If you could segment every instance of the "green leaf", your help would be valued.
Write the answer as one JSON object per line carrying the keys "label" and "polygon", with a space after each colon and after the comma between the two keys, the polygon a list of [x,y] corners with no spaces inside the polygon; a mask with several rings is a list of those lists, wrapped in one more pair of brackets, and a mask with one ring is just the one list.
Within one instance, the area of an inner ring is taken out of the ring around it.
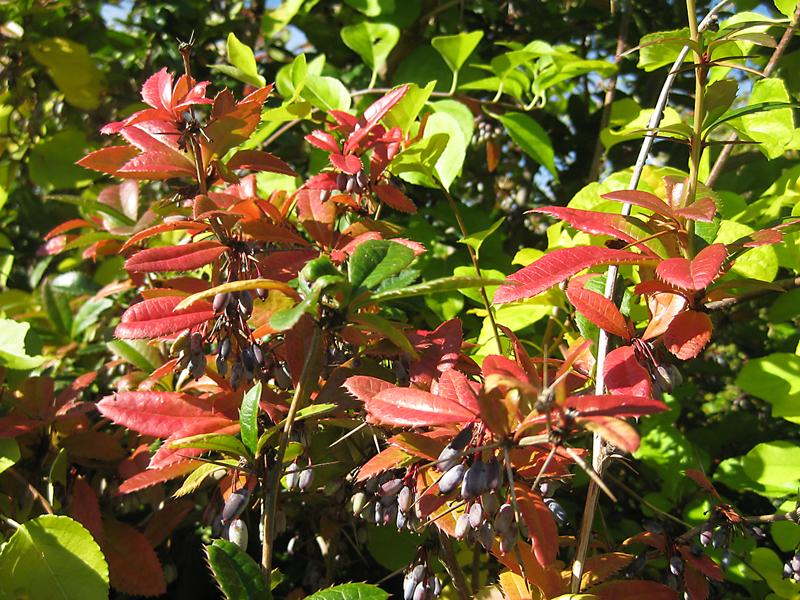
{"label": "green leaf", "polygon": [[514,50],[516,51],[507,52],[495,57],[491,61],[491,71],[501,79],[505,79],[508,75],[518,67],[531,61],[537,57],[536,53],[524,50]]}
{"label": "green leaf", "polygon": [[750,359],[741,370],[736,380],[736,384],[746,392],[763,400],[772,405],[772,416],[781,417],[793,423],[800,423],[800,355],[785,353],[775,353],[765,357]]}
{"label": "green leaf", "polygon": [[36,61],[46,67],[48,74],[62,93],[67,102],[80,109],[91,111],[99,107],[101,93],[103,89],[102,75],[91,58],[85,45],[64,38],[54,37],[30,45],[30,53]]}
{"label": "green leaf", "polygon": [[453,71],[459,71],[463,65],[478,45],[483,37],[483,31],[475,31],[471,32],[464,32],[454,35],[432,37],[431,44],[442,57],[449,68]]}
{"label": "green leaf", "polygon": [[0,365],[13,370],[28,370],[40,366],[46,358],[42,356],[29,356],[26,350],[25,339],[30,328],[30,322],[19,323],[9,319],[0,319]]}
{"label": "green leaf", "polygon": [[791,19],[797,7],[797,0],[774,0],[774,3],[779,12]]}
{"label": "green leaf", "polygon": [[342,82],[335,78],[326,76],[313,75],[309,72],[306,77],[305,85],[300,93],[301,97],[311,103],[312,105],[325,111],[337,110],[346,111],[350,108],[351,102],[351,98],[347,89]]}
{"label": "green leaf", "polygon": [[[740,120],[733,124],[747,139],[759,142],[759,148],[767,158],[772,159],[782,155],[790,144],[794,134],[793,110],[789,107],[773,109],[769,114],[762,112],[743,115]],[[778,78],[768,78],[756,81],[751,94],[749,105],[757,106],[766,103],[787,102],[791,100],[783,81]]]}
{"label": "green leaf", "polygon": [[206,548],[208,562],[217,583],[228,600],[268,600],[272,598],[272,594],[266,587],[260,568],[252,558],[243,550],[229,541],[217,539]]}
{"label": "green leaf", "polygon": [[[188,475],[178,490],[173,493],[173,497],[177,498],[194,492],[200,487],[207,477],[218,470],[225,470],[225,467],[211,462],[207,462],[202,464]],[[233,467],[237,466],[239,461],[235,459],[224,459],[218,462],[227,464]]]}
{"label": "green leaf", "polygon": [[707,87],[706,94],[706,116],[702,127],[706,129],[727,111],[735,100],[738,89],[738,83],[732,79],[726,79],[713,82]]}
{"label": "green leaf", "polygon": [[107,343],[110,350],[139,369],[148,373],[155,371],[162,364],[162,359],[158,349],[152,346],[143,340],[113,340]]}
{"label": "green leaf", "polygon": [[742,465],[747,476],[754,481],[764,486],[784,489],[787,494],[795,494],[800,486],[800,446],[788,441],[775,441],[758,444],[744,456]]}
{"label": "green leaf", "polygon": [[343,27],[339,33],[344,44],[359,55],[367,66],[373,71],[381,71],[385,67],[388,56],[399,40],[400,31],[396,26],[389,23],[380,23],[363,22]]}
{"label": "green leaf", "polygon": [[309,600],[386,600],[390,595],[376,586],[364,583],[349,583],[332,587],[315,593],[306,597]]}
{"label": "green leaf", "polygon": [[387,240],[370,240],[359,245],[349,260],[348,276],[351,284],[354,289],[362,287],[369,289],[376,287],[384,280],[395,275],[407,267],[414,259],[414,252],[405,245]]}
{"label": "green leaf", "polygon": [[242,82],[258,87],[262,87],[267,83],[263,76],[259,75],[253,50],[238,39],[232,31],[228,36],[226,45],[227,55],[227,59],[231,67],[224,65],[217,65],[213,67]]}
{"label": "green leaf", "polygon": [[458,240],[459,242],[472,247],[476,251],[476,255],[479,255],[480,249],[484,241],[493,233],[494,233],[505,220],[503,216],[488,228],[484,230],[471,234]]}
{"label": "green leaf", "polygon": [[525,114],[516,112],[509,112],[498,117],[505,127],[511,137],[520,147],[524,152],[539,163],[543,165],[557,178],[557,172],[555,167],[553,147],[549,137],[542,127],[533,119]]}
{"label": "green leaf", "polygon": [[436,81],[431,81],[424,88],[412,83],[403,97],[386,115],[383,120],[387,127],[400,127],[403,132],[407,133],[427,101],[435,87]]}
{"label": "green leaf", "polygon": [[365,328],[375,333],[381,334],[389,340],[406,354],[414,360],[418,359],[418,354],[411,344],[408,338],[404,333],[388,320],[376,314],[365,313],[361,313],[352,318],[356,323],[363,324]]}
{"label": "green leaf", "polygon": [[43,139],[30,149],[30,157],[27,163],[31,180],[48,192],[54,189],[63,189],[81,187],[91,182],[93,178],[92,173],[74,163],[84,156],[89,145],[85,133],[73,128],[67,128]]}
{"label": "green leaf", "polygon": [[425,138],[432,138],[438,135],[447,135],[447,142],[444,150],[436,161],[434,167],[435,174],[445,189],[449,190],[452,183],[460,173],[466,156],[466,145],[461,128],[455,118],[444,112],[435,112],[429,118],[425,130]]}
{"label": "green leaf", "polygon": [[53,600],[98,600],[107,599],[109,594],[109,582],[108,566],[97,543],[82,525],[66,516],[44,515],[21,525],[13,535],[0,553],[0,597],[15,598],[45,598]]}
{"label": "green leaf", "polygon": [[648,72],[674,62],[682,48],[690,42],[688,27],[678,30],[651,33],[644,36],[640,39],[640,44],[639,57],[637,67]]}
{"label": "green leaf", "polygon": [[0,473],[1,473],[15,464],[21,456],[19,446],[15,439],[9,439],[0,439]]}
{"label": "green leaf", "polygon": [[82,304],[76,314],[72,324],[71,335],[72,339],[76,339],[78,335],[93,325],[97,323],[101,314],[113,306],[114,302],[108,298],[91,299]]}
{"label": "green leaf", "polygon": [[370,17],[375,17],[384,14],[390,14],[394,12],[396,8],[395,0],[345,0],[345,3],[367,16]]}
{"label": "green leaf", "polygon": [[429,104],[434,113],[445,113],[452,117],[458,124],[462,132],[465,144],[469,145],[473,136],[475,119],[471,111],[463,102],[447,99]]}
{"label": "green leaf", "polygon": [[[766,245],[747,250],[737,257],[732,267],[731,272],[747,278],[755,279],[761,281],[773,281],[778,274],[778,258],[774,248]],[[722,220],[713,242],[728,244],[753,233],[753,229],[741,223],[728,220]]]}
{"label": "green leaf", "polygon": [[397,290],[391,290],[384,292],[373,294],[369,299],[369,303],[377,303],[404,298],[427,295],[441,292],[456,291],[465,289],[491,285],[496,286],[503,284],[506,280],[499,280],[471,277],[444,277],[409,286],[405,288]]}
{"label": "green leaf", "polygon": [[262,391],[262,385],[259,380],[245,395],[242,401],[240,412],[240,433],[242,441],[252,454],[255,454],[258,438],[258,417],[259,403]]}
{"label": "green leaf", "polygon": [[272,38],[286,26],[296,15],[304,3],[304,0],[284,0],[279,6],[271,10],[265,11],[261,24],[261,30],[266,40],[268,40]]}
{"label": "green leaf", "polygon": [[247,449],[238,438],[232,435],[211,433],[212,434],[199,434],[179,439],[169,443],[169,448],[176,449],[188,448],[212,451],[216,451],[237,457],[249,457],[250,454]]}

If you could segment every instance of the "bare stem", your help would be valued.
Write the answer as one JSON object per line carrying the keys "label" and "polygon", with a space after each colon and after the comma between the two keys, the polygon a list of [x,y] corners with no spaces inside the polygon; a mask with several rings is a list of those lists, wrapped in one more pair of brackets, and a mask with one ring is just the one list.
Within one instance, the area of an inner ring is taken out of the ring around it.
{"label": "bare stem", "polygon": [[[482,284],[479,289],[484,306],[492,328],[498,354],[503,353],[498,327],[496,322],[493,308],[490,302],[484,285]],[[462,217],[455,200],[446,188],[440,182],[440,186],[456,219],[461,235],[465,238],[469,235]],[[472,263],[476,272],[477,277],[482,278],[478,260],[477,254],[471,245],[466,245]]]}
{"label": "bare stem", "polygon": [[[663,85],[653,112],[647,126],[648,132],[645,137],[634,167],[633,173],[628,187],[635,190],[638,186],[646,161],[656,137],[656,128],[660,122],[669,97],[669,92],[690,49],[686,45],[681,51],[673,64]],[[590,537],[599,494],[599,487],[594,480],[590,480],[584,507],[582,524],[578,539],[578,546],[572,568],[571,591],[576,594],[579,590],[589,546]],[[605,392],[604,372],[605,362],[609,344],[608,334],[602,328],[599,333],[595,376],[595,393],[601,395]],[[606,452],[602,438],[596,432],[593,436],[592,465],[599,478],[603,475]],[[618,269],[617,265],[610,265],[607,271],[604,295],[610,299],[614,296]],[[703,31],[719,11],[727,4],[729,0],[722,0],[713,6],[701,23],[697,27],[699,31]],[[622,214],[628,216],[631,210],[631,205],[625,203],[622,208]]]}
{"label": "bare stem", "polygon": [[274,463],[269,479],[268,485],[263,485],[262,501],[265,507],[262,511],[262,527],[264,538],[262,546],[262,558],[261,563],[268,589],[270,581],[272,566],[272,556],[274,540],[274,521],[277,505],[284,457],[297,411],[310,395],[311,389],[316,383],[318,368],[317,356],[322,336],[321,329],[316,325],[305,359],[300,379],[296,387],[285,421]]}
{"label": "bare stem", "polygon": [[453,547],[452,540],[443,532],[439,530],[439,536],[440,546],[442,551],[440,556],[448,573],[452,579],[454,587],[458,595],[461,600],[469,600],[470,596],[466,578],[463,571],[458,563]]}

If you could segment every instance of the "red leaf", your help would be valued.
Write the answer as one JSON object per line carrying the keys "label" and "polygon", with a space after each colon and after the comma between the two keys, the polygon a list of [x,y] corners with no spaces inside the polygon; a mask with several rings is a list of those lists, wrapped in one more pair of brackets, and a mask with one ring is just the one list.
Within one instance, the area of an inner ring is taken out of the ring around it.
{"label": "red leaf", "polygon": [[84,477],[80,476],[75,479],[72,487],[71,500],[69,508],[69,515],[74,519],[80,522],[91,534],[96,541],[101,542],[104,537],[103,523],[98,498],[96,493],[86,481]]}
{"label": "red leaf", "polygon": [[78,460],[83,459],[108,463],[115,463],[126,456],[125,450],[121,447],[120,442],[117,438],[108,433],[90,430],[74,433],[61,440],[61,446],[69,452],[70,456]]}
{"label": "red leaf", "polygon": [[378,378],[367,376],[359,376],[351,376],[344,382],[343,386],[349,393],[362,402],[366,402],[382,391],[391,388],[396,387],[392,383]]}
{"label": "red leaf", "polygon": [[601,600],[679,600],[679,593],[665,585],[651,581],[637,580],[620,580],[610,582],[591,588],[591,593],[595,595]]}
{"label": "red leaf", "polygon": [[189,512],[194,509],[194,502],[188,499],[173,499],[167,501],[164,505],[148,522],[143,533],[152,547],[155,548],[165,541],[169,536],[180,524]]}
{"label": "red leaf", "polygon": [[706,222],[712,222],[716,213],[716,204],[713,199],[709,197],[705,197],[686,207],[675,210],[674,215],[690,220]]}
{"label": "red leaf", "polygon": [[642,335],[642,339],[646,341],[657,337],[665,332],[676,315],[683,311],[687,303],[687,299],[680,295],[671,293],[656,293],[647,298],[647,303],[651,318],[645,331]]}
{"label": "red leaf", "polygon": [[140,153],[135,147],[127,146],[113,146],[100,149],[90,153],[75,163],[86,168],[113,175],[117,175],[121,167],[127,163]]}
{"label": "red leaf", "polygon": [[600,293],[583,288],[585,277],[571,278],[567,288],[566,293],[569,300],[581,314],[594,324],[611,334],[618,336],[628,341],[630,337],[630,332],[625,318],[613,302]]}
{"label": "red leaf", "polygon": [[705,600],[708,598],[710,591],[708,582],[705,576],[699,571],[687,564],[684,573],[684,580],[686,591],[690,600]]}
{"label": "red leaf", "polygon": [[681,360],[688,360],[698,355],[710,340],[713,329],[712,322],[707,314],[694,311],[687,311],[677,315],[672,321],[664,334],[663,340],[665,345],[670,352]]}
{"label": "red leaf", "polygon": [[226,166],[230,169],[246,169],[256,171],[261,171],[278,173],[291,176],[296,176],[297,174],[288,164],[274,155],[268,152],[256,150],[240,150],[229,160]]}
{"label": "red leaf", "polygon": [[141,241],[149,238],[164,232],[178,230],[188,230],[195,234],[205,230],[209,227],[206,224],[194,221],[184,220],[180,221],[173,221],[161,223],[157,225],[149,227],[134,234],[127,239],[120,250],[124,251]]}
{"label": "red leaf", "polygon": [[402,449],[395,446],[390,446],[378,454],[369,459],[359,470],[356,482],[361,482],[389,470],[397,468],[406,462],[411,457]]}
{"label": "red leaf", "polygon": [[581,581],[581,589],[586,589],[603,582],[607,580],[615,574],[626,567],[636,558],[631,554],[619,552],[611,552],[609,553],[596,555],[587,558],[584,567],[584,574]]}
{"label": "red leaf", "polygon": [[493,374],[498,374],[510,378],[518,380],[525,383],[530,383],[528,373],[521,367],[506,357],[499,355],[489,355],[483,361],[481,367],[482,374],[485,378]]}
{"label": "red leaf", "polygon": [[336,219],[337,210],[336,203],[329,201],[323,202],[320,197],[320,191],[312,189],[300,189],[296,195],[298,217],[303,227],[317,244],[328,248],[333,246],[334,231],[333,224]]}
{"label": "red leaf", "polygon": [[143,250],[135,254],[125,262],[124,267],[131,272],[146,272],[184,271],[195,269],[215,261],[223,253],[227,250],[227,246],[214,241],[201,241],[182,245],[158,247]]}
{"label": "red leaf", "polygon": [[320,130],[316,130],[305,136],[305,140],[311,144],[329,153],[340,153],[340,148],[334,136],[330,133]]}
{"label": "red leaf", "polygon": [[631,346],[622,346],[608,353],[604,367],[604,378],[606,388],[611,395],[624,395],[650,397],[652,393],[650,375],[646,368],[639,363]]}
{"label": "red leaf", "polygon": [[552,206],[533,210],[530,212],[537,212],[551,215],[568,223],[575,229],[597,235],[604,235],[619,239],[628,243],[637,241],[623,229],[628,225],[625,217],[619,214],[598,212],[594,211]]}
{"label": "red leaf", "polygon": [[178,296],[163,296],[145,300],[133,305],[124,312],[118,325],[115,330],[115,336],[121,339],[130,339],[153,338],[163,336],[194,327],[214,318],[214,312],[210,304],[204,301],[199,301],[184,310],[172,311],[184,297]]}
{"label": "red leaf", "polygon": [[193,460],[186,460],[186,461],[174,463],[166,468],[160,469],[148,469],[135,474],[122,483],[117,490],[117,494],[120,495],[131,493],[168,481],[193,471],[203,463]]}
{"label": "red leaf", "polygon": [[656,267],[656,274],[661,280],[681,289],[697,291],[704,289],[716,279],[727,256],[727,251],[724,244],[712,244],[700,251],[691,261],[681,257],[671,258],[663,261]]}
{"label": "red leaf", "polygon": [[706,577],[718,581],[723,581],[724,575],[721,567],[708,556],[704,554],[697,556],[691,553],[691,549],[685,546],[680,546],[680,553],[688,565],[701,572]]}
{"label": "red leaf", "polygon": [[463,338],[462,325],[460,319],[452,319],[443,323],[433,331],[418,330],[407,334],[410,341],[420,355],[420,359],[411,364],[409,371],[410,381],[415,385],[422,387],[429,388],[433,380],[449,369],[454,367],[459,357]]}
{"label": "red leaf", "polygon": [[456,403],[462,406],[473,413],[477,414],[479,410],[477,398],[478,394],[475,388],[464,374],[454,369],[451,369],[446,371],[440,376],[435,393],[436,395]]}
{"label": "red leaf", "polygon": [[439,429],[429,432],[421,433],[410,431],[403,432],[393,436],[388,441],[388,443],[399,447],[409,454],[424,459],[426,462],[435,460],[439,455],[444,447],[450,440],[453,436],[454,432],[449,429]]}
{"label": "red leaf", "polygon": [[408,85],[402,85],[389,92],[381,98],[377,100],[364,111],[362,118],[359,122],[364,124],[358,129],[353,131],[346,141],[344,147],[344,152],[351,152],[359,147],[361,143],[378,124],[389,111],[403,98],[409,87]]}
{"label": "red leaf", "polygon": [[619,190],[604,194],[601,197],[605,199],[613,200],[642,207],[652,211],[657,214],[671,218],[674,218],[674,212],[664,201],[653,194],[647,192],[636,190]]}
{"label": "red leaf", "polygon": [[44,240],[49,240],[58,235],[71,230],[84,227],[90,227],[93,225],[84,219],[75,218],[77,219],[71,219],[57,226],[51,230],[44,236]]}
{"label": "red leaf", "polygon": [[653,259],[632,252],[592,246],[558,249],[549,253],[508,277],[507,282],[496,290],[493,303],[502,304],[531,297],[536,295],[588,268],[608,264],[643,264],[652,263]]}
{"label": "red leaf", "polygon": [[473,420],[476,416],[475,412],[455,402],[415,388],[405,388],[391,387],[380,392],[364,403],[370,421],[391,426],[408,427],[442,425],[454,423],[462,423]]}
{"label": "red leaf", "polygon": [[309,243],[302,237],[294,231],[287,227],[271,223],[262,218],[258,219],[248,220],[241,223],[241,229],[243,233],[257,240],[266,242],[304,246],[309,246]]}
{"label": "red leaf", "polygon": [[640,443],[640,439],[638,434],[632,426],[624,420],[605,416],[591,416],[587,417],[579,417],[578,420],[584,428],[599,435],[607,442],[631,454],[638,450]]}
{"label": "red leaf", "polygon": [[688,469],[684,471],[685,475],[693,480],[701,487],[717,498],[721,500],[721,498],[711,482],[702,471],[695,469]]}
{"label": "red leaf", "polygon": [[539,564],[546,567],[554,562],[558,549],[558,531],[552,513],[544,502],[541,496],[523,484],[517,481],[515,485],[517,504],[522,518],[530,533],[534,555]]}
{"label": "red leaf", "polygon": [[363,169],[363,166],[360,159],[356,156],[352,154],[330,154],[329,159],[332,165],[342,171],[349,174],[354,174]]}
{"label": "red leaf", "polygon": [[145,536],[133,527],[114,519],[108,519],[104,521],[106,536],[101,548],[109,564],[110,583],[116,590],[125,594],[137,596],[158,596],[166,593],[166,583],[161,565],[155,552]]}
{"label": "red leaf", "polygon": [[407,213],[415,213],[417,209],[413,201],[409,198],[399,189],[393,185],[389,184],[379,184],[372,187],[381,201],[396,210]]}
{"label": "red leaf", "polygon": [[101,414],[120,425],[144,435],[166,438],[178,431],[197,426],[201,423],[218,424],[230,423],[230,420],[221,413],[213,413],[209,408],[209,401],[198,397],[176,392],[136,391],[126,391],[105,397],[96,404]]}
{"label": "red leaf", "polygon": [[142,153],[128,160],[115,174],[132,179],[165,179],[195,175],[195,167],[185,156],[176,151],[170,150],[155,150]]}
{"label": "red leaf", "polygon": [[582,416],[609,416],[625,418],[630,417],[638,417],[643,415],[656,413],[668,410],[667,405],[660,401],[652,398],[626,395],[588,395],[586,396],[571,396],[566,399],[565,406],[579,411]]}

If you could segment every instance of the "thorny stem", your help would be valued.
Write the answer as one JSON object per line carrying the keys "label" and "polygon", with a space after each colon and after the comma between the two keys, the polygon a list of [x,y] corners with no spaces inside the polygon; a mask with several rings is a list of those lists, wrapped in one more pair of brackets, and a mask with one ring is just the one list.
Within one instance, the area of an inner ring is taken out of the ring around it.
{"label": "thorny stem", "polygon": [[280,480],[282,472],[283,460],[297,411],[309,396],[311,389],[316,382],[318,361],[316,360],[322,335],[321,329],[315,325],[313,334],[304,363],[300,379],[296,387],[285,421],[274,463],[269,479],[268,485],[263,485],[262,506],[262,529],[264,537],[262,545],[262,556],[261,563],[268,590],[270,584],[274,538],[274,521],[280,488]]}
{"label": "thorny stem", "polygon": [[[790,521],[796,524],[800,518],[800,508],[786,513],[777,513],[764,515],[748,516],[743,517],[743,520],[752,524],[768,524],[783,521]],[[693,527],[677,538],[677,542],[686,542],[700,533],[705,523],[701,523]]]}
{"label": "thorny stem", "polygon": [[452,540],[444,533],[440,529],[439,534],[440,547],[442,551],[440,556],[442,559],[445,567],[453,582],[453,586],[461,600],[469,600],[470,596],[468,587],[465,575],[459,564],[453,548]]}
{"label": "thorny stem", "polygon": [[[480,285],[480,291],[481,297],[491,325],[498,354],[503,354],[501,341],[498,328],[492,306],[490,302],[484,285]],[[455,217],[463,238],[465,238],[469,235],[462,217],[455,200],[446,188],[439,182],[438,182],[447,199],[449,206]],[[476,272],[477,277],[482,278],[481,271],[479,266],[477,254],[472,246],[466,244],[471,261]]]}
{"label": "thorny stem", "polygon": [[[789,26],[785,31],[779,42],[774,50],[768,63],[761,74],[765,77],[769,77],[774,71],[780,58],[784,53],[790,42],[793,37],[797,24],[800,19],[800,5],[799,3],[793,15]],[[738,135],[734,132],[730,136],[717,157],[707,179],[706,186],[712,187],[721,173],[729,157],[733,150],[734,144],[738,139]]]}
{"label": "thorny stem", "polygon": [[[660,122],[669,97],[671,87],[676,78],[682,64],[689,52],[689,46],[684,46],[673,64],[660,92],[656,105],[647,126],[648,131],[645,137],[634,167],[633,173],[628,188],[635,190],[638,186],[646,161],[656,137],[656,128]],[[590,480],[584,507],[583,516],[578,539],[578,546],[572,568],[571,593],[578,593],[589,547],[590,537],[599,495],[599,487],[594,480]],[[605,361],[608,350],[609,337],[605,330],[601,329],[598,338],[595,378],[595,394],[602,395],[605,390],[604,373]],[[605,463],[605,447],[602,439],[596,432],[593,436],[592,455],[592,464],[595,472],[602,478]],[[609,299],[614,296],[618,269],[617,265],[610,265],[607,271],[604,296]],[[729,0],[721,0],[715,4],[697,27],[698,31],[703,31],[722,8],[727,4]],[[630,215],[631,205],[626,203],[622,208],[622,215]]]}

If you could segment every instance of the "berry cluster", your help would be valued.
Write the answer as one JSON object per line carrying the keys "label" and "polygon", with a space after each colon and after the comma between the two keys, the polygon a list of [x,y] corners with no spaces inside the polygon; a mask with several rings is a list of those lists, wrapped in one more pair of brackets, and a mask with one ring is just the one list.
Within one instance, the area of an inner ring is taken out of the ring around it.
{"label": "berry cluster", "polygon": [[442,585],[438,577],[434,575],[426,561],[422,560],[413,562],[403,580],[403,600],[428,600],[439,597],[441,593]]}
{"label": "berry cluster", "polygon": [[415,503],[416,495],[416,487],[413,469],[409,469],[399,475],[392,472],[387,472],[366,481],[362,491],[355,492],[351,500],[351,508],[355,516],[361,516],[370,523],[387,525],[394,524],[398,530],[408,529],[413,531],[419,523],[420,516],[417,512]]}
{"label": "berry cluster", "polygon": [[784,564],[783,573],[783,578],[792,579],[795,583],[800,583],[800,553],[796,553]]}

